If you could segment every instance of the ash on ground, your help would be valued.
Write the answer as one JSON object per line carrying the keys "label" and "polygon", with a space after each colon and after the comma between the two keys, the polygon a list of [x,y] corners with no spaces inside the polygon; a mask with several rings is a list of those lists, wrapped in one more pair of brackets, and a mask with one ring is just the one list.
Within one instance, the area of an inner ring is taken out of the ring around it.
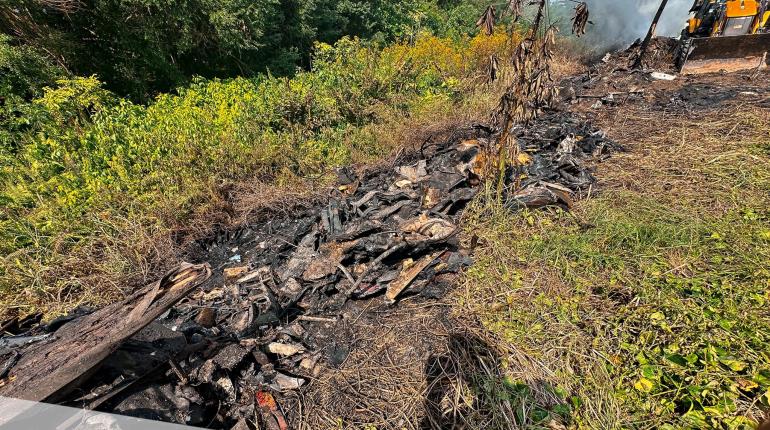
{"label": "ash on ground", "polygon": [[[351,419],[365,413],[367,400],[343,384],[342,373],[367,374],[367,369],[352,367],[349,362],[369,358],[371,366],[391,366],[420,380],[430,355],[438,352],[449,330],[444,300],[459,273],[473,262],[472,251],[461,246],[459,222],[464,208],[483,189],[480,168],[484,153],[497,139],[493,129],[478,124],[460,128],[439,141],[430,141],[389,165],[368,171],[338,170],[339,182],[330,192],[326,203],[290,216],[241,227],[198,243],[194,254],[214,268],[214,275],[206,286],[189,295],[132,338],[102,363],[98,371],[64,396],[63,404],[207,428],[297,428],[302,420],[302,411],[332,404]],[[616,145],[600,131],[566,113],[549,113],[518,131],[519,149],[529,155],[527,163],[508,170],[505,200],[512,210],[553,206],[570,207],[574,199],[587,194],[595,181],[587,162],[605,158]],[[27,339],[56,331],[90,311],[83,310],[49,326],[39,325],[10,339]],[[414,403],[412,411],[416,420],[428,413],[431,407]],[[377,349],[386,339],[389,347]]]}

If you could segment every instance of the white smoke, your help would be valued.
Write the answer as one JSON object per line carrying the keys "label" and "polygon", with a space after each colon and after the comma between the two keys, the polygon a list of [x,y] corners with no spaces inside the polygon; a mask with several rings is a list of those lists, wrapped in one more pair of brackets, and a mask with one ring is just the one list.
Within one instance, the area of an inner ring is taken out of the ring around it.
{"label": "white smoke", "polygon": [[[661,0],[583,0],[588,3],[590,14],[590,20],[594,24],[587,27],[587,33],[584,37],[589,45],[599,49],[618,48],[629,45],[636,40],[645,36],[649,28],[650,24],[660,5]],[[678,36],[684,27],[689,16],[689,10],[693,3],[693,0],[669,0],[659,23],[656,34],[660,36]],[[562,7],[572,8],[574,3],[567,0],[556,0],[551,2]]]}

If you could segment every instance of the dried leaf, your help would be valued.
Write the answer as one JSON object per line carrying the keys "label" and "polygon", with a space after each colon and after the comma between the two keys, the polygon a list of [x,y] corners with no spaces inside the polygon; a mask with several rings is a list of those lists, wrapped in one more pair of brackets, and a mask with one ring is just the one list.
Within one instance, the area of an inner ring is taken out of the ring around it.
{"label": "dried leaf", "polygon": [[486,9],[482,15],[477,22],[476,25],[478,27],[488,36],[492,35],[494,32],[495,23],[496,19],[495,6],[491,5],[486,8]]}
{"label": "dried leaf", "polygon": [[588,6],[586,2],[580,2],[575,8],[575,13],[572,19],[573,24],[572,29],[572,33],[579,37],[585,33],[586,26],[589,21],[589,13]]}

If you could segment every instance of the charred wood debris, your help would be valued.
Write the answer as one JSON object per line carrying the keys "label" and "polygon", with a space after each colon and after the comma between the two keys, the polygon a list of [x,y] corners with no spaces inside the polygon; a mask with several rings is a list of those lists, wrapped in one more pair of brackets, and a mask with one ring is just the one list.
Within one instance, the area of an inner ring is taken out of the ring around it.
{"label": "charred wood debris", "polygon": [[624,50],[609,52],[586,68],[587,72],[562,79],[557,87],[559,101],[570,106],[571,111],[596,112],[619,109],[628,104],[640,104],[650,106],[673,115],[680,115],[697,110],[722,109],[726,103],[749,101],[760,107],[768,107],[770,102],[766,96],[769,87],[768,80],[757,76],[755,71],[749,71],[726,74],[701,75],[691,76],[678,74],[676,65],[680,46],[678,39],[666,37],[656,37],[650,42],[640,70],[632,67],[640,53],[641,41],[637,41]]}
{"label": "charred wood debris", "polygon": [[[5,322],[0,345],[0,395],[42,401],[209,428],[287,429],[297,408],[281,407],[285,396],[310,384],[324,364],[332,368],[342,363],[353,346],[332,344],[329,340],[348,309],[366,302],[385,309],[414,294],[431,299],[443,297],[462,268],[472,263],[471,250],[461,247],[459,222],[464,208],[485,187],[478,169],[487,147],[498,138],[499,131],[477,124],[458,129],[439,141],[431,140],[385,167],[362,171],[346,168],[338,169],[339,180],[325,204],[288,216],[241,227],[199,243],[201,266],[185,265],[123,301],[99,311],[80,309],[65,317],[43,324],[38,317]],[[569,113],[553,111],[515,130],[516,143],[531,158],[525,166],[507,171],[504,201],[511,211],[549,206],[570,207],[575,198],[588,194],[595,181],[588,162],[604,159],[616,146],[602,131]]]}

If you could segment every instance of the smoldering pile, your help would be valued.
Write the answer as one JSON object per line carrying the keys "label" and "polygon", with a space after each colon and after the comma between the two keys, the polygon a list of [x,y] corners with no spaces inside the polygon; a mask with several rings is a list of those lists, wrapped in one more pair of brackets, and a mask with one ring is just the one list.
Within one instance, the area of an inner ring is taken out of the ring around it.
{"label": "smoldering pile", "polygon": [[[679,40],[671,37],[654,37],[650,42],[641,64],[643,70],[653,70],[674,72],[676,69],[676,58],[680,45]],[[611,53],[606,54],[602,62],[604,64],[608,64],[612,67],[620,69],[629,67],[637,58],[640,54],[642,45],[641,40],[637,40],[631,45],[627,49]]]}
{"label": "smoldering pile", "polygon": [[[486,148],[497,139],[494,131],[480,124],[459,129],[440,142],[427,142],[418,150],[389,166],[371,171],[338,170],[339,182],[324,205],[291,216],[242,227],[201,243],[204,260],[215,267],[212,278],[198,287],[208,275],[207,266],[195,266],[196,274],[179,287],[180,273],[175,272],[118,304],[93,313],[87,310],[47,325],[41,324],[0,340],[2,357],[1,394],[208,428],[287,428],[295,409],[282,407],[286,395],[312,383],[325,364],[333,366],[342,363],[355,345],[341,345],[329,339],[350,309],[386,309],[409,296],[419,295],[429,300],[445,295],[462,268],[472,263],[470,251],[459,246],[460,218],[463,210],[482,188],[478,170]],[[599,130],[564,113],[551,113],[518,130],[517,140],[528,161],[506,173],[508,185],[505,199],[512,210],[553,205],[569,207],[575,197],[586,193],[595,181],[586,162],[604,158],[615,145]],[[30,388],[37,380],[47,379],[46,358],[55,350],[60,355],[55,372],[62,376],[44,392]],[[79,341],[94,355],[70,350]],[[99,338],[93,337],[95,326],[100,327]],[[100,342],[110,339],[110,348]]]}
{"label": "smoldering pile", "polygon": [[590,65],[584,74],[566,78],[560,84],[559,94],[563,102],[575,104],[588,101],[592,109],[598,109],[604,106],[616,106],[626,102],[640,100],[648,96],[646,88],[651,81],[676,79],[676,60],[679,44],[678,40],[666,37],[659,37],[652,39],[640,69],[632,69],[641,47],[641,41],[636,42],[626,49],[607,53],[599,60]]}

